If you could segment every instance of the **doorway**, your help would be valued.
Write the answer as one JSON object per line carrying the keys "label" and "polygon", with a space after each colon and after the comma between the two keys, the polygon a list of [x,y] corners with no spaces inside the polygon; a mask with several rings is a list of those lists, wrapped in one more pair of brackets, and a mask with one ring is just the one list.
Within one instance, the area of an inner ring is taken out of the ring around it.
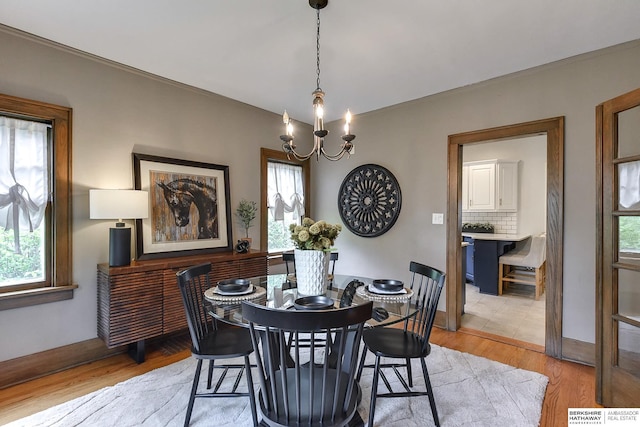
{"label": "doorway", "polygon": [[564,117],[547,119],[453,135],[449,135],[448,160],[447,248],[447,328],[454,331],[460,328],[463,308],[463,295],[461,291],[462,277],[462,240],[461,215],[463,145],[472,144],[542,134],[546,135],[547,145],[546,212],[546,225],[547,281],[545,303],[545,353],[558,359],[562,355],[562,262],[563,250],[562,246],[563,230],[563,159]]}
{"label": "doorway", "polygon": [[[471,166],[481,171],[495,160],[515,169],[515,173],[508,175],[510,179],[502,178],[507,190],[515,189],[515,203],[508,203],[496,194],[496,205],[499,199],[501,208],[496,211],[468,206],[463,199],[462,224],[491,224],[495,234],[517,236],[538,236],[546,231],[546,134],[541,134],[473,144],[463,145],[463,163],[465,170]],[[535,286],[519,283],[512,283],[498,296],[487,291],[486,277],[477,279],[474,275],[474,246],[471,237],[464,237],[471,244],[464,246],[467,283],[463,283],[463,311],[461,326],[464,330],[476,334],[485,335],[544,353],[545,339],[545,293],[536,299]],[[516,250],[531,243],[532,237],[522,240],[518,237]],[[481,259],[483,254],[478,254]]]}

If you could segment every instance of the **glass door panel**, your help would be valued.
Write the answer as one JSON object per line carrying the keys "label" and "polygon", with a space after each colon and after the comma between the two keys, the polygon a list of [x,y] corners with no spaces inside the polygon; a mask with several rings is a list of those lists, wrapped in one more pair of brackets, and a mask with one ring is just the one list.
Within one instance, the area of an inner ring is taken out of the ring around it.
{"label": "glass door panel", "polygon": [[[618,250],[617,261],[621,263],[640,265],[640,216],[622,216],[618,218]],[[637,283],[640,283],[640,278],[637,278]]]}
{"label": "glass door panel", "polygon": [[618,360],[618,367],[624,370],[635,377],[640,378],[640,328],[618,320],[618,343],[619,347]]}
{"label": "glass door panel", "polygon": [[[617,165],[618,187],[619,196],[618,209],[622,211],[627,210],[636,210],[640,209],[640,161],[632,161],[630,162],[620,163]],[[638,145],[640,148],[640,141]]]}
{"label": "glass door panel", "polygon": [[[640,322],[640,272],[630,270],[620,269],[618,272],[618,307],[617,314],[634,320]],[[637,344],[640,345],[640,339]]]}
{"label": "glass door panel", "polygon": [[618,158],[621,158],[638,155],[640,144],[640,107],[638,106],[622,111],[617,114],[618,121],[618,125],[617,129],[618,133]]}

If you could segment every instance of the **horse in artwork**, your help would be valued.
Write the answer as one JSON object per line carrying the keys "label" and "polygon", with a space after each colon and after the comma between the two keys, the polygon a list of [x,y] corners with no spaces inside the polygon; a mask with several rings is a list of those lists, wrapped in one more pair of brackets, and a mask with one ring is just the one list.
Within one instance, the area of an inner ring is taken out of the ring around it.
{"label": "horse in artwork", "polygon": [[186,178],[182,178],[166,183],[157,181],[157,185],[162,188],[164,197],[173,214],[176,226],[183,227],[189,224],[191,204],[195,204],[199,214],[198,223],[198,239],[218,238],[217,194],[215,189],[205,183]]}

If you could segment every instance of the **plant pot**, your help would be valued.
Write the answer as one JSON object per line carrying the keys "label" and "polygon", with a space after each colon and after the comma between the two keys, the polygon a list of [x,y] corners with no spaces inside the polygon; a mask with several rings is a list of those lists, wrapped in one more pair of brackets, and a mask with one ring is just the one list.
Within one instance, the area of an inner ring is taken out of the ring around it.
{"label": "plant pot", "polygon": [[327,285],[327,277],[330,258],[330,253],[316,250],[300,250],[296,249],[294,252],[295,260],[296,278],[298,294],[303,296],[322,295],[326,293]]}

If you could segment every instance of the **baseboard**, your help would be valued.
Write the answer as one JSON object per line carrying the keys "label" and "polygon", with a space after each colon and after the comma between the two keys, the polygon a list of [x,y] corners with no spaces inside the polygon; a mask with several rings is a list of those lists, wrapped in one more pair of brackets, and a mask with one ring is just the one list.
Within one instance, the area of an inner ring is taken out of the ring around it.
{"label": "baseboard", "polygon": [[579,363],[590,366],[595,366],[595,357],[596,351],[594,343],[590,343],[563,337],[562,340],[562,359]]}
{"label": "baseboard", "polygon": [[0,362],[0,389],[1,389],[70,368],[127,351],[125,346],[108,349],[103,341],[97,338],[84,341]]}

